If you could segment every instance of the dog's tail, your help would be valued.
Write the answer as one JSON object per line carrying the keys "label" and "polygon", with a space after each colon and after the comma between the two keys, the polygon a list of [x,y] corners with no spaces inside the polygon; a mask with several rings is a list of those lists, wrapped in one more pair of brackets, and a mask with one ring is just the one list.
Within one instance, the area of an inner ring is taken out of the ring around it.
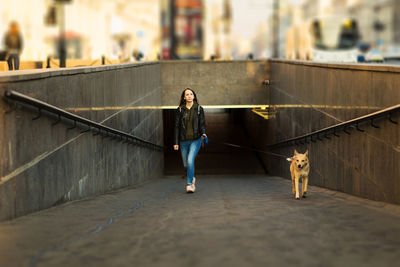
{"label": "dog's tail", "polygon": [[293,157],[289,158],[286,158],[287,161],[292,162],[293,161]]}

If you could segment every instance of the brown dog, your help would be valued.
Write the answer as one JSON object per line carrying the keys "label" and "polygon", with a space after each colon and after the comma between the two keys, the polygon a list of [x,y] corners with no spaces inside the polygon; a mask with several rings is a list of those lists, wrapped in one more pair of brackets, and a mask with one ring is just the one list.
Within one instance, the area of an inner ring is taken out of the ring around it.
{"label": "brown dog", "polygon": [[299,179],[302,178],[302,197],[304,198],[306,197],[308,180],[309,173],[310,167],[308,157],[308,150],[303,154],[298,153],[295,149],[294,152],[294,156],[286,159],[291,162],[290,169],[291,174],[292,184],[293,193],[296,199],[299,199],[299,191],[298,189]]}

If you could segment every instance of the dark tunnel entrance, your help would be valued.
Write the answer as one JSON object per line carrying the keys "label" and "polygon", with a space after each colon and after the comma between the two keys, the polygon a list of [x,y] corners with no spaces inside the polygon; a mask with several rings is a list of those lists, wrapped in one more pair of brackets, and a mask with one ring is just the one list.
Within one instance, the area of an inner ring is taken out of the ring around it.
{"label": "dark tunnel entrance", "polygon": [[[266,172],[257,153],[247,149],[252,146],[251,140],[243,125],[243,116],[246,116],[246,109],[205,109],[207,134],[209,138],[209,145],[205,148],[200,150],[195,163],[196,168],[195,172],[202,175],[219,174],[265,174]],[[183,175],[184,171],[180,151],[173,151],[173,146],[174,116],[175,110],[163,110],[164,130],[164,145],[166,148],[164,156],[164,175]],[[240,148],[223,144],[225,143],[239,145],[247,148]]]}

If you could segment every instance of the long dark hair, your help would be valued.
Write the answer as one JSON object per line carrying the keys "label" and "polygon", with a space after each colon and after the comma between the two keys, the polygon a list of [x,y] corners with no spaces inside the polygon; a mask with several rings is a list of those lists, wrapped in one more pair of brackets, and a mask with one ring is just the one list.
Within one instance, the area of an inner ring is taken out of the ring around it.
{"label": "long dark hair", "polygon": [[191,87],[186,87],[183,91],[181,95],[181,97],[179,106],[184,105],[186,104],[186,100],[184,98],[186,90],[189,90],[193,92],[194,97],[193,101],[197,104],[199,104],[198,101],[196,94],[193,89],[189,88]]}

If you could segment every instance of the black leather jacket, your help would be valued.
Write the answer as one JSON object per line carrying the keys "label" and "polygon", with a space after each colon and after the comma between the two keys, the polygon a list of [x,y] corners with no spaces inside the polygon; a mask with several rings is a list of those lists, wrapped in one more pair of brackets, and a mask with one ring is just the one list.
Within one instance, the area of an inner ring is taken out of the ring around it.
{"label": "black leather jacket", "polygon": [[[179,145],[179,141],[186,141],[186,131],[185,118],[189,112],[185,109],[181,107],[178,107],[175,113],[174,142],[175,145]],[[193,127],[194,139],[198,139],[204,134],[206,134],[205,120],[204,109],[200,105],[196,105],[193,114]]]}

